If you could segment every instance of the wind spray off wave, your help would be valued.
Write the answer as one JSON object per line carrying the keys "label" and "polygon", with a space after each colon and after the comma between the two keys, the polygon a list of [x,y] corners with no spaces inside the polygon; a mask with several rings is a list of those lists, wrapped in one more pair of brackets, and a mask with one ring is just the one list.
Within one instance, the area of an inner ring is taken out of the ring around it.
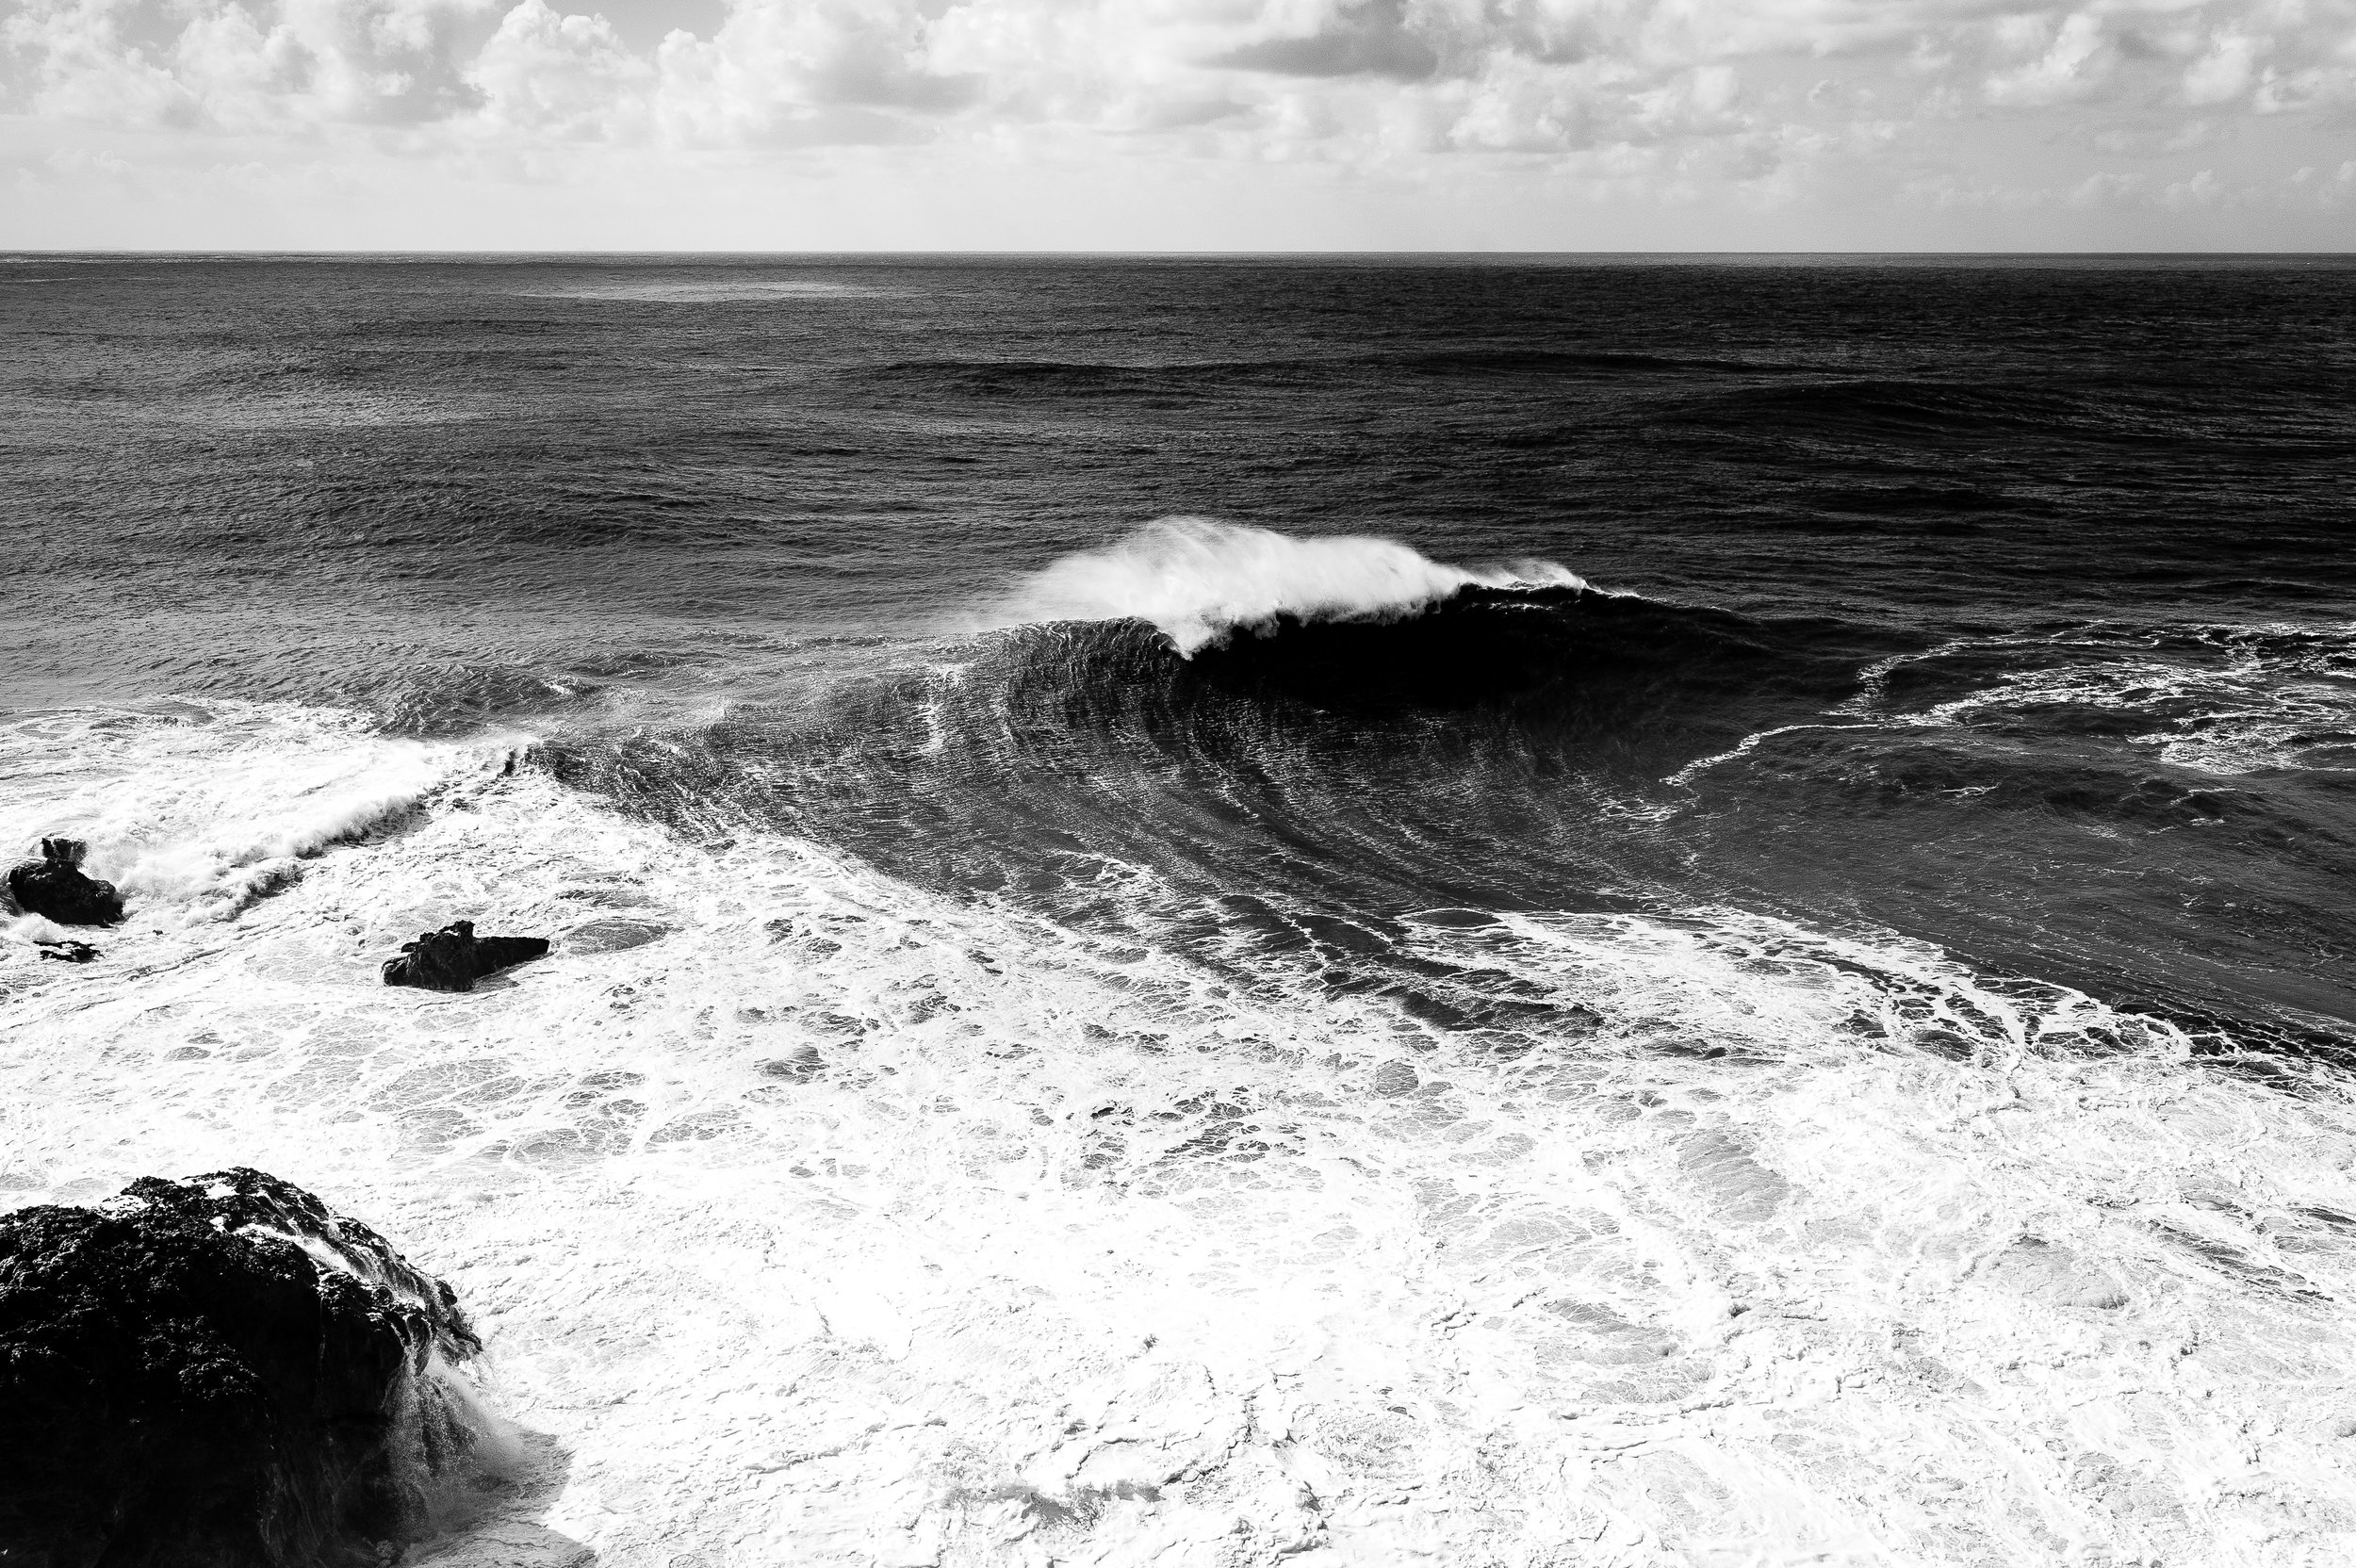
{"label": "wind spray off wave", "polygon": [[1470,568],[1437,563],[1397,541],[1356,535],[1303,538],[1198,517],[1177,517],[1159,521],[1105,548],[1067,556],[1039,573],[1021,588],[1010,606],[1022,621],[1138,619],[1153,623],[1185,656],[1225,642],[1235,631],[1265,629],[1280,618],[1383,620],[1415,614],[1468,586],[1585,588],[1584,580],[1558,564],[1534,558]]}

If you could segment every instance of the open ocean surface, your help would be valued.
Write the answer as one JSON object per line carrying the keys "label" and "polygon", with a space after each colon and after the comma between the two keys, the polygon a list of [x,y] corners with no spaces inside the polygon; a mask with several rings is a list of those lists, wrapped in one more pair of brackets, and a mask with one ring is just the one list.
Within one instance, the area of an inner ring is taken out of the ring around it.
{"label": "open ocean surface", "polygon": [[[41,960],[37,917],[0,923],[0,1205],[95,1200],[135,1177],[256,1165],[383,1230],[475,1314],[523,1458],[484,1526],[412,1559],[450,1567],[854,1565],[2347,1564],[2356,1542],[2356,260],[131,259],[20,255],[0,265],[0,854],[70,833],[133,905],[87,967]],[[557,948],[464,997],[384,989],[378,964],[450,918]]]}

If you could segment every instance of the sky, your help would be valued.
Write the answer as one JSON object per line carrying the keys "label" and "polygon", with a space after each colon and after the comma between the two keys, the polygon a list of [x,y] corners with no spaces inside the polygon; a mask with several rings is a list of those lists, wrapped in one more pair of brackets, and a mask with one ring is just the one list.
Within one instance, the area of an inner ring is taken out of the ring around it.
{"label": "sky", "polygon": [[1352,251],[2356,250],[2356,0],[0,0],[0,246],[24,249]]}

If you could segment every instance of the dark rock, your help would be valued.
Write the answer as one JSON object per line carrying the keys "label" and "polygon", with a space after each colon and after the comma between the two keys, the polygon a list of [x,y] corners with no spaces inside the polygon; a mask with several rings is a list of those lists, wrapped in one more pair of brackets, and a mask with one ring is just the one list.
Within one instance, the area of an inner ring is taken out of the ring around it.
{"label": "dark rock", "polygon": [[383,970],[384,984],[450,991],[469,991],[482,977],[520,962],[544,956],[551,946],[548,939],[513,937],[476,938],[471,922],[459,921],[437,932],[428,932],[401,948],[402,956],[386,961]]}
{"label": "dark rock", "polygon": [[53,959],[78,964],[90,962],[101,955],[101,950],[88,943],[75,940],[50,941],[41,939],[36,943],[43,959]]}
{"label": "dark rock", "polygon": [[0,1216],[0,1561],[46,1568],[330,1568],[387,1561],[400,1544],[430,1534],[449,1498],[480,1480],[481,1418],[447,1368],[481,1351],[448,1286],[414,1268],[369,1227],[335,1215],[310,1194],[259,1171],[238,1168],[177,1182],[146,1177],[94,1209],[44,1205]]}
{"label": "dark rock", "polygon": [[24,912],[41,915],[63,924],[111,925],[123,920],[123,897],[112,884],[89,877],[79,868],[88,849],[80,841],[57,838],[41,841],[42,859],[20,863],[8,874],[9,895]]}

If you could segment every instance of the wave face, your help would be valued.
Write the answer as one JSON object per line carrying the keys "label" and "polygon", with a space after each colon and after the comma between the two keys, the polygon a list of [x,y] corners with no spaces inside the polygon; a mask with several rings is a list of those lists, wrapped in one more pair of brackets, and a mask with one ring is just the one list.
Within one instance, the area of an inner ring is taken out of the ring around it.
{"label": "wave face", "polygon": [[[740,704],[716,720],[559,739],[544,754],[558,776],[701,837],[746,825],[814,835],[955,896],[1013,899],[1043,914],[1211,956],[1234,975],[1304,965],[1333,988],[1399,994],[1434,1018],[1492,1021],[1515,1010],[1455,972],[1394,961],[1404,921],[1432,907],[1613,909],[1727,901],[1797,920],[1850,919],[1942,945],[1995,970],[2063,980],[2250,1046],[2345,1058],[2356,1003],[2336,960],[2352,845],[2347,805],[2356,628],[2119,627],[1932,644],[1900,630],[1826,617],[1753,616],[1576,587],[1459,585],[1417,609],[1412,596],[1453,572],[1394,547],[1376,560],[1420,562],[1410,590],[1313,603],[1297,592],[1296,559],[1251,542],[1280,572],[1260,593],[1168,598],[1168,624],[1129,616],[1018,626],[939,645],[888,672],[838,680],[788,704]],[[1170,535],[1159,532],[1071,564],[1092,580],[1112,563],[1155,558]],[[1171,626],[1223,631],[1186,653]]]}
{"label": "wave face", "polygon": [[[71,836],[131,909],[72,964],[38,918],[0,924],[0,1196],[86,1204],[152,1173],[263,1168],[368,1217],[448,1281],[484,1344],[468,1423],[499,1433],[500,1486],[417,1555],[443,1566],[723,1563],[1709,1563],[1735,1554],[1914,1563],[2329,1560],[2356,1502],[2337,1453],[2356,1343],[2335,1303],[2355,1292],[2356,659],[2347,265],[1648,266],[513,260],[505,263],[77,263],[0,315],[0,433],[25,482],[0,490],[17,554],[0,626],[0,854]],[[462,996],[385,988],[382,960],[454,918],[553,945]]]}

